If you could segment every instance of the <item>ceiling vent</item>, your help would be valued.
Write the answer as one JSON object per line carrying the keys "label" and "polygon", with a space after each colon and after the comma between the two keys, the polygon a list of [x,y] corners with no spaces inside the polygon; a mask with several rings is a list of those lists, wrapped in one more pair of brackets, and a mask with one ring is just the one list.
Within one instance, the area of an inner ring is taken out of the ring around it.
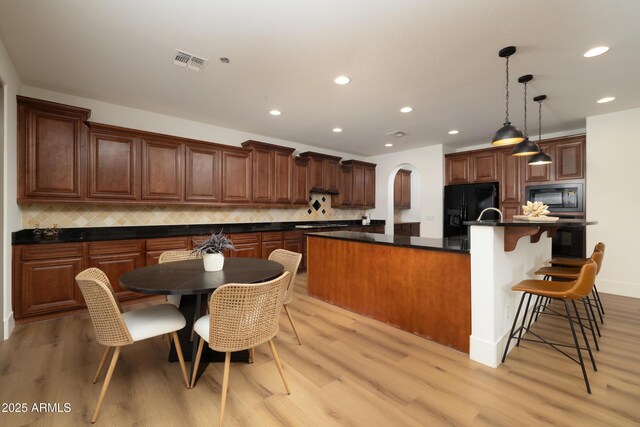
{"label": "ceiling vent", "polygon": [[209,61],[210,60],[194,55],[182,50],[176,49],[174,60],[174,64],[180,67],[188,69],[194,71],[198,72],[202,70]]}
{"label": "ceiling vent", "polygon": [[397,131],[388,132],[386,135],[392,136],[395,137],[403,137],[407,135],[407,133],[403,131],[399,130],[395,130]]}

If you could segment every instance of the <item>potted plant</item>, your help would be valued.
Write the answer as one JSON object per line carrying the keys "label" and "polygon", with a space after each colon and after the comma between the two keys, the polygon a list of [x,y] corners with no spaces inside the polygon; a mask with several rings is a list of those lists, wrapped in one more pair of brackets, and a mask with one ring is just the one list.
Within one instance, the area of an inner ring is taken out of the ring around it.
{"label": "potted plant", "polygon": [[205,271],[218,271],[222,270],[224,263],[224,259],[223,250],[227,249],[232,250],[236,250],[232,242],[221,230],[218,234],[212,232],[211,236],[199,244],[193,249],[192,253],[202,256]]}

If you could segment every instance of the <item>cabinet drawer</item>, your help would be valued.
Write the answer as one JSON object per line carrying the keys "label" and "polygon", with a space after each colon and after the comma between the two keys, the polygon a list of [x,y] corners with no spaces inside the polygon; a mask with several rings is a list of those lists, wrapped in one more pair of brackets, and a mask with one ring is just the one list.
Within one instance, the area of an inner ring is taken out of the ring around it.
{"label": "cabinet drawer", "polygon": [[278,241],[282,240],[283,236],[283,232],[263,232],[261,237],[263,242],[272,241]]}
{"label": "cabinet drawer", "polygon": [[189,237],[175,237],[173,238],[166,238],[150,239],[146,240],[146,251],[172,250],[189,249]]}
{"label": "cabinet drawer", "polygon": [[143,250],[144,240],[119,240],[117,241],[108,241],[89,243],[89,256],[95,255],[118,254],[136,252],[140,252]]}
{"label": "cabinet drawer", "polygon": [[239,234],[229,234],[228,237],[233,241],[234,245],[238,244],[249,243],[258,243],[260,240],[260,233],[243,233]]}
{"label": "cabinet drawer", "polygon": [[82,243],[56,243],[50,244],[42,243],[37,245],[31,245],[21,248],[21,259],[24,260],[53,259],[64,258],[81,257],[83,254],[83,248]]}
{"label": "cabinet drawer", "polygon": [[283,233],[283,239],[286,240],[290,240],[301,239],[303,236],[303,231],[287,231]]}

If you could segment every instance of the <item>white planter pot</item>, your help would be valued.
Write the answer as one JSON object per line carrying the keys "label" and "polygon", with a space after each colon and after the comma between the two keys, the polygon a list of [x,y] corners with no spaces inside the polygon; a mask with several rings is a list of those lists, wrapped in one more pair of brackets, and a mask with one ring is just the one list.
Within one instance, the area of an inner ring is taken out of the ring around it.
{"label": "white planter pot", "polygon": [[214,254],[203,254],[203,259],[204,267],[205,271],[219,271],[223,269],[224,261],[224,255],[220,253]]}

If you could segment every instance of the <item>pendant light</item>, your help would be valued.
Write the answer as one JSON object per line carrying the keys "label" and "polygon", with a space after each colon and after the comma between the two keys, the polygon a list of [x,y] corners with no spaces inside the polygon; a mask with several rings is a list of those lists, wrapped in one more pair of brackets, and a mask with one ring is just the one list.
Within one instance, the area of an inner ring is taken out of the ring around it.
{"label": "pendant light", "polygon": [[[552,163],[552,158],[540,148],[540,152],[534,155],[529,159],[528,164],[531,165],[541,165],[548,164]],[[542,102],[547,98],[546,95],[541,95],[533,98],[533,100],[539,104],[539,134],[538,145],[541,141],[541,125],[542,121],[541,117],[541,110]]]}
{"label": "pendant light", "polygon": [[499,57],[506,58],[506,117],[502,128],[499,129],[495,134],[492,140],[492,145],[500,146],[516,144],[525,139],[523,133],[509,122],[509,57],[516,52],[516,47],[512,46],[503,48],[499,52]]}
{"label": "pendant light", "polygon": [[520,142],[513,148],[512,155],[515,156],[524,156],[533,155],[539,153],[540,149],[536,143],[530,141],[527,134],[527,83],[533,79],[533,76],[531,74],[522,76],[517,81],[524,84],[524,140]]}

